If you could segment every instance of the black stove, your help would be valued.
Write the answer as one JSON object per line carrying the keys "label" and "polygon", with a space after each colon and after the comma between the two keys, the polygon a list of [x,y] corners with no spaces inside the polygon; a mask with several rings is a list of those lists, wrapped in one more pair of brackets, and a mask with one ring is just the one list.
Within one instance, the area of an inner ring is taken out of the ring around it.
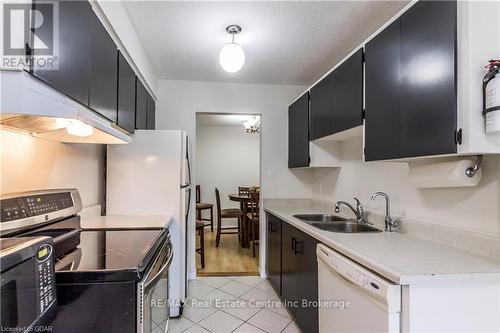
{"label": "black stove", "polygon": [[[47,236],[53,239],[58,310],[56,317],[51,324],[53,332],[75,333],[100,332],[108,332],[151,333],[155,325],[151,324],[151,308],[153,291],[161,283],[168,285],[166,281],[173,254],[168,229],[82,229],[80,223],[81,200],[77,189],[61,190],[49,190],[3,195],[1,199],[1,212],[0,235],[8,243],[15,242],[22,237]],[[163,299],[168,299],[168,295],[163,295]]]}
{"label": "black stove", "polygon": [[165,241],[167,235],[162,229],[154,230],[135,230],[83,230],[79,232],[78,237],[79,245],[73,250],[58,258],[55,265],[57,282],[65,283],[72,282],[111,281],[140,280],[143,276],[145,270],[161,244]]}

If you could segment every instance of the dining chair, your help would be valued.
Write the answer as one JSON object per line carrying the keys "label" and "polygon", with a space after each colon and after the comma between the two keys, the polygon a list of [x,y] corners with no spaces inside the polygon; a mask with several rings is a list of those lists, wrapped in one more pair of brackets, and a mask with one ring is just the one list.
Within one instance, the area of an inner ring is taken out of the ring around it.
{"label": "dining chair", "polygon": [[247,220],[249,224],[250,232],[249,230],[250,236],[250,240],[252,247],[253,257],[257,256],[255,248],[259,241],[259,220],[260,222],[259,209],[260,211],[259,205],[260,197],[259,192],[255,191],[250,191],[249,194],[250,198],[250,202],[248,206],[249,211],[247,214]]}
{"label": "dining chair", "polygon": [[204,234],[204,229],[205,225],[204,222],[197,220],[196,223],[196,232],[199,234],[200,238],[200,247],[196,248],[196,252],[201,255],[201,267],[205,269],[205,253]]}
{"label": "dining chair", "polygon": [[[220,242],[220,236],[223,234],[236,234],[240,235],[240,228],[241,220],[243,216],[243,211],[237,208],[221,209],[220,194],[218,188],[215,188],[216,201],[217,211],[217,226],[216,243],[216,247],[218,247]],[[231,218],[238,218],[238,227],[222,227],[222,219],[228,219]],[[228,230],[236,230],[238,231],[230,231],[222,232]]]}
{"label": "dining chair", "polygon": [[249,191],[250,191],[250,187],[248,187],[238,186],[238,194],[241,195],[248,195]]}
{"label": "dining chair", "polygon": [[[200,185],[196,185],[195,189],[196,197],[195,195],[196,200],[196,204],[197,220],[202,221],[209,221],[210,223],[204,225],[206,226],[210,225],[211,230],[213,233],[213,204],[209,203],[202,203],[201,200],[201,187]],[[202,218],[202,211],[203,211],[208,209],[210,213],[209,218]]]}
{"label": "dining chair", "polygon": [[[238,186],[238,193],[240,196],[244,195],[248,196],[249,195],[250,187],[240,186]],[[244,204],[242,201],[240,204],[240,208],[243,212],[244,208]]]}

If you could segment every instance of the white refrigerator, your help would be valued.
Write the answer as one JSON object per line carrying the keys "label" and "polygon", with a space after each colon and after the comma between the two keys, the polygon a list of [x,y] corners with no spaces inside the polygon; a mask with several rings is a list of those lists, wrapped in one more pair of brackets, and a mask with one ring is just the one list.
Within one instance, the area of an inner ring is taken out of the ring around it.
{"label": "white refrigerator", "polygon": [[189,213],[191,197],[191,181],[189,156],[190,152],[188,137],[184,131],[162,130],[136,130],[133,136],[132,143],[125,145],[108,145],[107,149],[106,194],[106,215],[171,215],[173,219],[169,227],[169,231],[174,250],[173,260],[169,270],[168,284],[170,316],[175,317],[180,314],[180,302],[184,302],[186,293],[186,261],[187,255],[186,246],[187,224]]}

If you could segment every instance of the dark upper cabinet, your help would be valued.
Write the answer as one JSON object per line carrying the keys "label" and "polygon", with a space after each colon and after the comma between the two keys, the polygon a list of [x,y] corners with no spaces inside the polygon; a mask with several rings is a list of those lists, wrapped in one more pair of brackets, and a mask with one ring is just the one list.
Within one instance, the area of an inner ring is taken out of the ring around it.
{"label": "dark upper cabinet", "polygon": [[400,62],[401,43],[400,36],[400,20],[398,19],[391,24],[365,45],[365,108],[366,112],[365,119],[365,159],[368,161],[382,159],[390,159],[399,157],[400,103],[401,85]]}
{"label": "dark upper cabinet", "polygon": [[[59,11],[59,40],[57,69],[51,70],[32,69],[32,74],[66,95],[86,106],[90,107],[103,116],[114,122],[117,121],[118,65],[117,48],[114,42],[94,12],[88,1],[58,1]],[[33,6],[40,6],[44,4],[35,1]]]}
{"label": "dark upper cabinet", "polygon": [[[56,89],[84,105],[88,105],[89,101],[89,66],[91,51],[91,33],[89,33],[89,27],[93,20],[94,13],[88,1],[59,1],[59,42],[58,69],[52,70],[41,70],[35,67],[32,71],[34,75]],[[36,10],[37,3],[35,0],[34,5]]]}
{"label": "dark upper cabinet", "polygon": [[290,105],[288,113],[289,130],[288,165],[289,168],[301,167],[305,167],[309,166],[309,93],[306,93],[294,102],[294,103]]}
{"label": "dark upper cabinet", "polygon": [[147,129],[154,130],[155,128],[155,117],[156,105],[154,100],[151,95],[147,94]]}
{"label": "dark upper cabinet", "polygon": [[456,20],[457,10],[455,1],[419,1],[399,18],[380,33],[366,45],[365,62],[365,73],[366,79],[365,94],[366,98],[365,155],[366,161],[456,153],[455,131],[457,126],[456,53]]}
{"label": "dark upper cabinet", "polygon": [[330,85],[331,73],[310,89],[310,122],[309,126],[310,132],[310,140],[314,140],[332,134],[331,127],[330,91]]}
{"label": "dark upper cabinet", "polygon": [[363,49],[357,51],[313,87],[310,92],[310,136],[311,140],[318,139],[327,136],[355,127],[362,125],[363,121]]}
{"label": "dark upper cabinet", "polygon": [[266,252],[267,258],[266,262],[267,266],[267,276],[271,284],[279,296],[281,293],[281,227],[282,223],[281,220],[270,214],[267,214],[267,250]]}
{"label": "dark upper cabinet", "polygon": [[330,79],[330,98],[331,120],[331,133],[334,134],[352,128],[363,125],[363,50],[359,49],[345,61],[334,70]]}
{"label": "dark upper cabinet", "polygon": [[401,16],[401,68],[402,76],[400,129],[400,149],[402,157],[406,157],[456,153],[455,132],[457,125],[456,64],[457,12],[457,3],[453,1],[420,1]]}
{"label": "dark upper cabinet", "polygon": [[137,76],[136,79],[136,97],[135,120],[135,129],[147,129],[147,104],[148,94],[145,88]]}
{"label": "dark upper cabinet", "polygon": [[96,15],[91,15],[91,23],[87,28],[91,30],[90,76],[89,91],[89,106],[103,116],[116,123],[117,119],[117,99],[118,57],[117,47]]}
{"label": "dark upper cabinet", "polygon": [[127,61],[119,51],[118,60],[118,107],[117,124],[124,129],[133,134],[135,127],[135,73]]}

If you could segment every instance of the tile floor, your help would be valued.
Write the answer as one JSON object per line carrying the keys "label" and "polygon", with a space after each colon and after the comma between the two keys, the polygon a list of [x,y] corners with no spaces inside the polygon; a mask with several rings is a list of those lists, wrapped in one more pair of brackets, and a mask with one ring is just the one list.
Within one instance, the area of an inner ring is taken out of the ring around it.
{"label": "tile floor", "polygon": [[191,333],[197,332],[210,333],[255,333],[300,333],[299,329],[288,312],[284,307],[268,281],[256,276],[243,276],[239,277],[201,277],[188,283],[188,300],[182,317],[170,319],[169,333],[178,333],[182,332]]}

